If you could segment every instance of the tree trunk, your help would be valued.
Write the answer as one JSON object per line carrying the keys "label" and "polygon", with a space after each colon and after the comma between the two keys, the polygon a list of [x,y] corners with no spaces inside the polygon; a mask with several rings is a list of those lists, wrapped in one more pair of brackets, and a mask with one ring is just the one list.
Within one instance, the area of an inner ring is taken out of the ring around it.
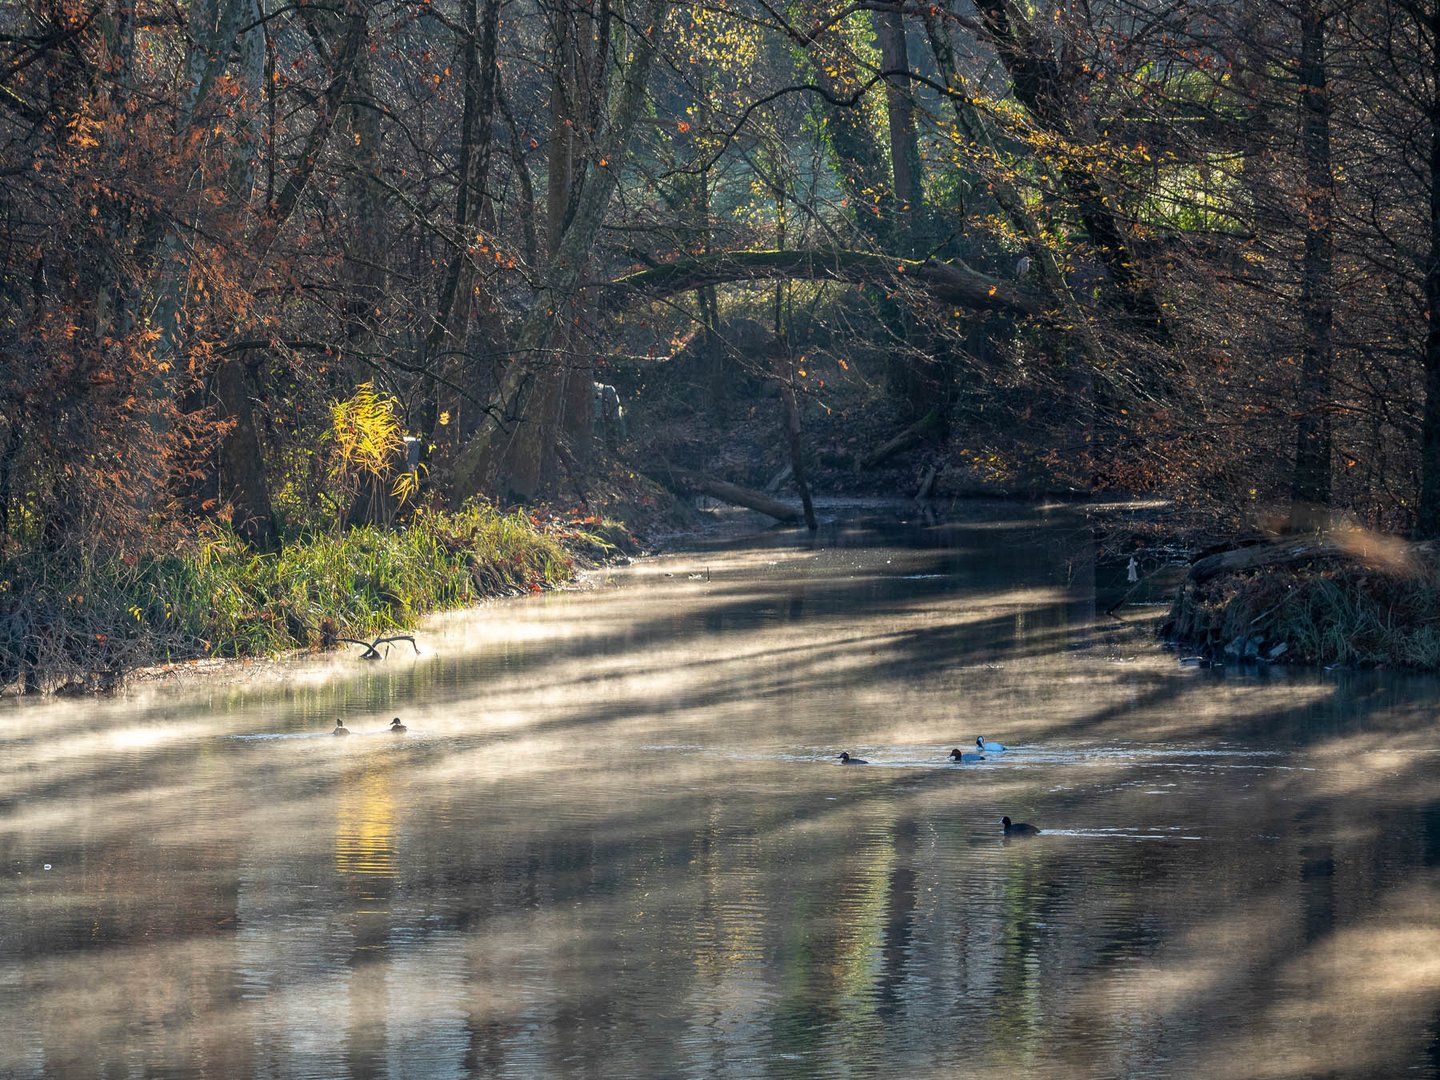
{"label": "tree trunk", "polygon": [[453,492],[458,499],[502,484],[497,453],[518,429],[542,425],[534,434],[532,445],[543,446],[556,432],[544,430],[545,417],[531,406],[539,375],[556,362],[551,343],[557,315],[578,287],[617,182],[618,163],[625,159],[632,132],[641,112],[655,52],[654,35],[660,33],[665,7],[664,0],[646,0],[645,8],[631,25],[632,55],[626,65],[620,94],[596,141],[601,158],[590,171],[574,211],[545,274],[530,311],[520,326],[498,392],[498,401],[493,413],[456,462]]}
{"label": "tree trunk", "polygon": [[917,421],[870,453],[858,460],[858,467],[862,469],[874,468],[892,457],[926,441],[938,439],[945,431],[945,418],[941,409],[937,406]]}
{"label": "tree trunk", "polygon": [[634,299],[626,294],[633,290],[658,299],[697,289],[733,282],[796,279],[849,282],[860,285],[875,284],[890,287],[903,282],[930,295],[940,304],[980,311],[996,311],[1022,315],[1042,316],[1046,307],[1039,296],[974,270],[960,262],[909,261],[872,253],[835,249],[795,249],[774,251],[715,252],[708,256],[680,259],[667,264],[628,275],[611,283],[612,305]]}
{"label": "tree trunk", "polygon": [[784,523],[798,523],[801,519],[801,513],[785,503],[754,490],[686,470],[673,468],[667,470],[668,477],[682,486],[728,503],[757,511]]}
{"label": "tree trunk", "polygon": [[[1070,333],[1079,340],[1088,358],[1097,359],[1103,354],[1089,317],[1072,295],[1055,251],[1045,239],[1040,224],[1019,191],[1001,175],[989,179],[989,190],[1009,224],[1024,240],[1026,253],[1032,261],[1033,271],[1045,290],[1061,308],[1062,316],[1071,328]],[[941,20],[932,9],[924,18],[928,40],[961,133],[979,151],[990,155],[997,152],[996,142],[983,115],[973,103],[973,94],[965,82],[949,34],[949,24]]]}
{"label": "tree trunk", "polygon": [[1296,530],[1309,530],[1324,524],[1331,496],[1331,426],[1330,413],[1332,341],[1333,176],[1331,159],[1330,106],[1325,54],[1325,18],[1318,3],[1311,0],[1301,10],[1300,102],[1302,107],[1302,148],[1305,170],[1305,201],[1306,219],[1301,298],[1303,337],[1290,526]]}
{"label": "tree trunk", "polygon": [[[422,457],[432,469],[454,459],[458,440],[467,432],[470,400],[465,393],[477,391],[484,376],[465,360],[476,277],[471,245],[481,215],[490,159],[491,115],[497,99],[496,52],[500,0],[485,0],[483,14],[472,0],[464,8],[462,65],[463,92],[454,212],[449,229],[452,251],[441,283],[429,329],[420,343],[417,367],[427,373],[429,384],[413,426],[421,441]],[[450,414],[442,436],[439,420],[442,413]],[[438,461],[430,461],[433,446]]]}
{"label": "tree trunk", "polygon": [[1431,97],[1428,104],[1429,168],[1429,247],[1424,284],[1427,322],[1423,356],[1424,400],[1421,441],[1421,489],[1415,534],[1422,539],[1440,538],[1440,7],[1427,18],[1431,53],[1428,58]]}
{"label": "tree trunk", "polygon": [[[889,184],[890,176],[884,160],[883,148],[870,129],[864,111],[858,102],[852,105],[829,105],[817,107],[821,114],[831,155],[831,165],[844,192],[856,229],[873,245],[884,248],[894,217],[895,200]],[[812,77],[833,98],[845,100],[853,95],[852,87],[862,82],[860,72],[855,69],[848,52],[823,53],[813,45],[807,52]]]}
{"label": "tree trunk", "polygon": [[[1085,142],[1076,110],[1078,106],[1065,81],[1072,74],[1062,69],[1059,60],[1036,47],[1037,33],[1020,10],[1001,0],[976,0],[976,8],[1010,78],[1013,94],[1040,126],[1063,137]],[[1136,260],[1124,226],[1110,207],[1112,200],[1086,165],[1070,163],[1068,159],[1059,166],[1062,177],[1073,197],[1080,222],[1119,291],[1124,307],[1138,330],[1167,341],[1168,331],[1153,285]]]}
{"label": "tree trunk", "polygon": [[[555,451],[558,441],[565,440],[576,463],[589,458],[588,445],[582,447],[568,436],[581,425],[579,413],[590,405],[592,379],[575,364],[580,297],[572,294],[559,299],[555,307],[548,344],[556,360],[535,373],[527,423],[517,426],[506,443],[499,467],[506,480],[506,495],[527,501],[534,499],[553,477],[558,460]],[[590,22],[581,11],[564,2],[551,11],[551,81],[550,124],[547,153],[546,240],[550,263],[556,261],[584,184],[583,154],[594,137],[586,74],[594,41]],[[582,418],[588,436],[589,411]],[[577,392],[583,380],[584,395]]]}
{"label": "tree trunk", "polygon": [[[784,370],[777,373],[780,383],[780,391],[786,414],[786,434],[792,475],[802,502],[804,519],[808,529],[813,532],[818,528],[804,463],[800,415],[792,380],[794,370]],[[785,369],[794,369],[788,354],[782,360]]]}
{"label": "tree trunk", "polygon": [[895,206],[894,235],[906,256],[916,256],[918,249],[918,228],[925,219],[918,140],[909,76],[910,69],[903,16],[898,8],[873,12],[873,23],[881,54],[881,67],[885,77],[887,114]]}
{"label": "tree trunk", "polygon": [[244,541],[260,552],[274,552],[280,549],[280,536],[275,523],[264,465],[264,458],[252,397],[248,366],[243,355],[220,361],[215,373],[214,392],[218,414],[234,424],[218,448],[219,497],[231,506],[233,527]]}

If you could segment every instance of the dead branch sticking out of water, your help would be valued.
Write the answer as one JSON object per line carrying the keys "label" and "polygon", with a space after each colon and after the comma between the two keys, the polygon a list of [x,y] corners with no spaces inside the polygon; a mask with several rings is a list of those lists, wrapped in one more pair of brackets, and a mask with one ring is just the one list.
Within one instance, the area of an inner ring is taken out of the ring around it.
{"label": "dead branch sticking out of water", "polygon": [[410,643],[418,656],[418,646],[412,636],[406,635],[396,635],[388,637],[378,637],[372,642],[337,636],[335,641],[359,645],[364,649],[359,659],[373,661],[383,659],[388,653],[388,647],[385,653],[379,652],[379,646],[403,641]]}

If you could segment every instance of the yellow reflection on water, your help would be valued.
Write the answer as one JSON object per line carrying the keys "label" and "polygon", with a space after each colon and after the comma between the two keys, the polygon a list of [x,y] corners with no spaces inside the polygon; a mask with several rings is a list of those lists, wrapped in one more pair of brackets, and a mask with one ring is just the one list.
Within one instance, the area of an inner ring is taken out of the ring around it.
{"label": "yellow reflection on water", "polygon": [[337,810],[335,853],[336,872],[342,875],[377,877],[393,881],[397,877],[395,835],[396,827],[396,809],[384,754],[370,754],[362,764],[345,774]]}

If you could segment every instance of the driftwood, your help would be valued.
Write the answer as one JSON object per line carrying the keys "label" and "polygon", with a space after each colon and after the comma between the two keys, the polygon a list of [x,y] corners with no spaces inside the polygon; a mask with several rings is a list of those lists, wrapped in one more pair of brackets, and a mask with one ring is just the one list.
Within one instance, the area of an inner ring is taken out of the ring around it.
{"label": "driftwood", "polygon": [[410,642],[418,656],[418,646],[412,636],[406,635],[397,635],[388,637],[378,637],[372,642],[336,636],[335,641],[359,645],[365,650],[358,658],[364,660],[376,660],[383,659],[386,654],[382,654],[379,650],[379,646],[402,641]]}
{"label": "driftwood", "polygon": [[873,468],[899,453],[927,440],[940,431],[943,426],[943,417],[940,408],[934,408],[919,420],[868,454],[859,459],[858,467],[864,469]]}
{"label": "driftwood", "polygon": [[670,467],[666,472],[677,483],[691,490],[714,497],[724,502],[754,510],[787,524],[802,521],[801,512],[788,504],[757,491],[687,470]]}

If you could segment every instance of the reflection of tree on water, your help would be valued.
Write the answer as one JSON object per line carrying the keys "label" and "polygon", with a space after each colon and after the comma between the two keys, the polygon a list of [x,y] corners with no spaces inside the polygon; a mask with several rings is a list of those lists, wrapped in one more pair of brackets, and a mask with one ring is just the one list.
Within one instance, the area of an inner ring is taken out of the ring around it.
{"label": "reflection of tree on water", "polygon": [[337,811],[336,850],[335,863],[337,873],[350,880],[350,886],[359,901],[388,902],[397,876],[395,840],[395,807],[390,787],[386,754],[371,754],[343,778]]}
{"label": "reflection of tree on water", "polygon": [[1006,852],[1011,856],[1010,869],[1004,880],[1004,901],[997,913],[1001,920],[997,980],[987,1010],[990,1014],[990,1035],[1001,1059],[1018,1065],[1031,1060],[1038,1048],[1038,1035],[1047,1025],[1043,983],[1046,956],[1051,945],[1048,912],[1055,899],[1042,865],[1043,851],[1018,845]]}
{"label": "reflection of tree on water", "polygon": [[388,773],[390,753],[371,753],[344,774],[338,796],[334,867],[340,880],[339,896],[350,908],[338,913],[350,932],[348,1001],[337,1019],[347,1030],[345,1057],[350,1077],[364,1078],[388,1075],[386,1051],[391,1005],[387,982],[389,956],[388,941],[392,926],[390,901],[398,880],[396,842],[396,808]]}
{"label": "reflection of tree on water", "polygon": [[914,865],[918,827],[914,817],[905,816],[896,820],[894,828],[896,862],[889,876],[883,939],[883,960],[881,976],[877,986],[878,1014],[887,1018],[904,1012],[904,1000],[900,992],[910,965],[917,895],[917,873]]}

